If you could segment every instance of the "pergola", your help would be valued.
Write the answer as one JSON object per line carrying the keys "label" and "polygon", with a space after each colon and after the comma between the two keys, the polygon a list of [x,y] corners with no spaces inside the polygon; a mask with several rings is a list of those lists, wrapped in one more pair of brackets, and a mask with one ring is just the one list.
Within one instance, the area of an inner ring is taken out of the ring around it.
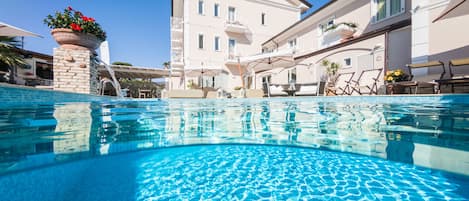
{"label": "pergola", "polygon": [[[121,78],[136,79],[136,78],[141,79],[149,79],[164,78],[172,76],[178,76],[180,72],[170,72],[169,70],[165,69],[156,68],[144,67],[131,66],[115,65],[110,65],[111,69],[113,70],[115,75],[117,79]],[[105,67],[101,65],[98,68],[100,74],[101,75],[99,76],[111,78],[110,77],[109,73]]]}

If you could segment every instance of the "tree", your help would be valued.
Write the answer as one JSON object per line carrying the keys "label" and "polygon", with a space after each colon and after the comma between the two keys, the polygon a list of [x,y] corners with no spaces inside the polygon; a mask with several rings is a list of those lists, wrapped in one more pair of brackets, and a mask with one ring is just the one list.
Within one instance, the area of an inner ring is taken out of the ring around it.
{"label": "tree", "polygon": [[18,40],[14,37],[0,36],[0,62],[4,63],[5,64],[9,67],[10,74],[9,81],[10,83],[14,83],[14,77],[15,67],[21,66],[26,64],[22,55],[17,51],[16,51],[20,46],[20,41]]}
{"label": "tree", "polygon": [[163,65],[165,69],[169,69],[170,65],[170,62],[168,61],[166,62],[164,62]]}
{"label": "tree", "polygon": [[117,62],[113,62],[112,65],[116,65],[127,66],[134,66],[130,63],[126,62],[115,61]]}

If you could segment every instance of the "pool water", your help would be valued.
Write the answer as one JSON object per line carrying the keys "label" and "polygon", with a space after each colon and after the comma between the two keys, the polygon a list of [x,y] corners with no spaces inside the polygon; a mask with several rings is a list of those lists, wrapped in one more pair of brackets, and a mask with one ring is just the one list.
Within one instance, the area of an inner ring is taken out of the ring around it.
{"label": "pool water", "polygon": [[170,148],[104,157],[76,162],[23,172],[0,179],[0,186],[15,186],[15,192],[7,188],[0,188],[0,200],[65,200],[69,201],[90,200],[466,200],[468,195],[464,190],[469,185],[469,181],[460,179],[441,172],[413,166],[409,164],[397,163],[359,155],[302,148],[279,146],[251,145],[207,145]]}
{"label": "pool water", "polygon": [[278,200],[410,200],[468,200],[469,196],[465,189],[469,189],[469,95],[354,97],[316,97],[226,100],[120,100],[62,94],[34,91],[35,98],[31,97],[32,92],[23,93],[0,88],[1,96],[0,117],[0,200],[251,200],[255,199]]}

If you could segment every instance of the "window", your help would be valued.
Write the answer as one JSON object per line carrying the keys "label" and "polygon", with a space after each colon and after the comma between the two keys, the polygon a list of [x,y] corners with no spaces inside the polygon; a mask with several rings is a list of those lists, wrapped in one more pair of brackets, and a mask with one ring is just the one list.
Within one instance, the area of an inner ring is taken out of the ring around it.
{"label": "window", "polygon": [[261,24],[264,25],[265,25],[265,15],[267,14],[263,13],[261,15]]}
{"label": "window", "polygon": [[405,0],[373,0],[375,9],[372,13],[376,13],[374,17],[374,21],[380,21],[393,16],[403,13],[405,9],[404,7],[405,5]]}
{"label": "window", "polygon": [[318,25],[318,31],[319,35],[321,35],[325,33],[327,29],[331,27],[336,23],[333,22],[335,22],[334,18],[330,18],[330,19]]}
{"label": "window", "polygon": [[214,50],[216,51],[220,51],[220,37],[216,36],[214,42]]}
{"label": "window", "polygon": [[214,16],[217,17],[219,16],[219,4],[215,4],[214,7]]}
{"label": "window", "polygon": [[235,58],[236,50],[236,40],[232,39],[229,39],[229,50],[228,48],[229,57],[230,59],[234,59]]}
{"label": "window", "polygon": [[236,19],[236,11],[234,7],[229,7],[228,12],[228,21],[230,22],[234,22]]}
{"label": "window", "polygon": [[203,34],[199,34],[198,37],[198,43],[199,49],[203,49],[204,47],[204,35]]}
{"label": "window", "polygon": [[199,0],[198,5],[198,14],[203,15],[204,13],[204,1],[203,0]]}
{"label": "window", "polygon": [[295,68],[288,70],[288,82],[291,83],[296,83],[296,68]]}
{"label": "window", "polygon": [[290,48],[292,49],[296,49],[297,43],[297,39],[295,38],[296,39],[289,40],[288,43]]}
{"label": "window", "polygon": [[350,67],[352,64],[351,58],[345,58],[344,61],[346,67]]}

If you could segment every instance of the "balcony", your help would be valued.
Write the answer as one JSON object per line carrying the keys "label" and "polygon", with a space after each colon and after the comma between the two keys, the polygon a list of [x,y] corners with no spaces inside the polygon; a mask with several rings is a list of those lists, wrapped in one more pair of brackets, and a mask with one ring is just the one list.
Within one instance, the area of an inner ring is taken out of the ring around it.
{"label": "balcony", "polygon": [[352,27],[343,23],[342,23],[335,25],[329,30],[324,33],[324,38],[327,40],[332,39],[336,39],[346,40],[352,38],[356,31],[356,27]]}
{"label": "balcony", "polygon": [[247,27],[239,22],[237,21],[227,21],[225,24],[225,31],[230,33],[243,34],[248,33],[249,31],[248,27]]}
{"label": "balcony", "polygon": [[226,59],[226,60],[225,64],[228,65],[237,65],[238,63],[238,58],[240,57],[235,54],[237,53],[229,53]]}
{"label": "balcony", "polygon": [[171,20],[171,30],[174,31],[181,31],[182,33],[183,29],[183,18],[172,17]]}
{"label": "balcony", "polygon": [[174,67],[180,67],[184,66],[184,60],[182,48],[181,50],[174,50],[173,48],[171,56],[171,65]]}

